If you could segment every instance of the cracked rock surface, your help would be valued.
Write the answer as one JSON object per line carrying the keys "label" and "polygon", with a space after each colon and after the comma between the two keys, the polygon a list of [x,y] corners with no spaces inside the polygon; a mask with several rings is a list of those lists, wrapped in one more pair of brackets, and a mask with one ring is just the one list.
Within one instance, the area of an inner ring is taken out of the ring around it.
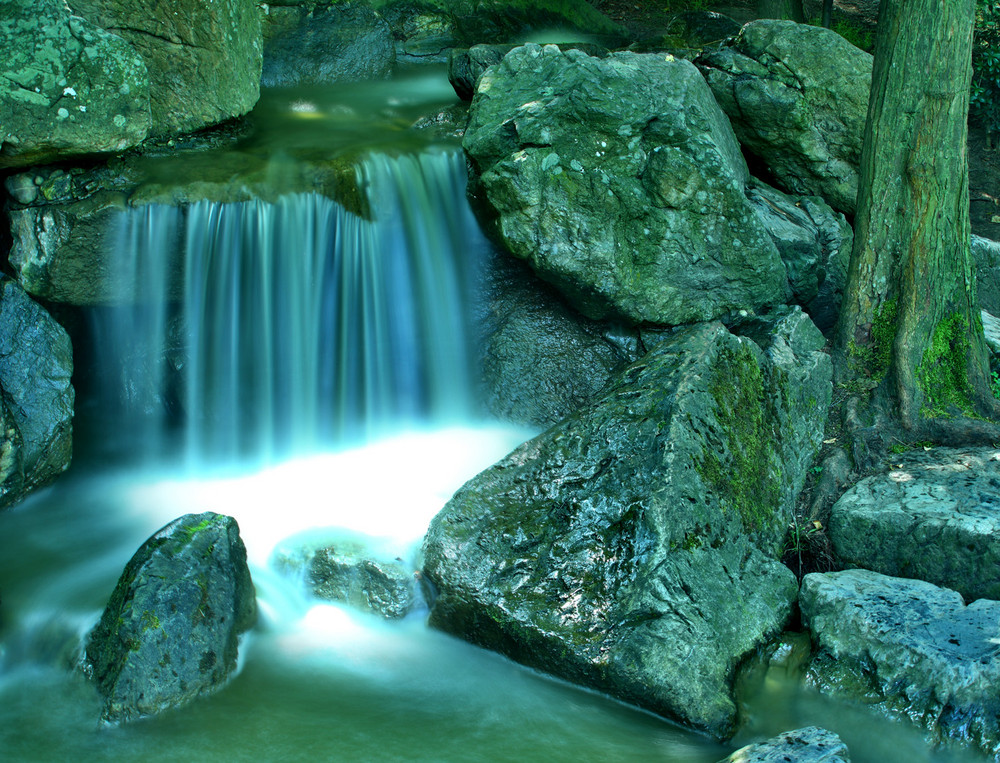
{"label": "cracked rock surface", "polygon": [[927,451],[919,450],[895,456],[890,471],[863,479],[836,502],[833,508],[828,529],[835,550],[843,565],[862,567],[889,575],[919,579],[959,591],[969,601],[980,598],[1000,599],[1000,450],[988,448],[958,449],[936,448]]}

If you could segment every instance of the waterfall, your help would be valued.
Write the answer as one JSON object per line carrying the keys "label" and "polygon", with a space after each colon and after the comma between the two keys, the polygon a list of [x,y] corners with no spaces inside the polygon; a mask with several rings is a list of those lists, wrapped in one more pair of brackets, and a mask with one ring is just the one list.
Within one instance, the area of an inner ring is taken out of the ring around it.
{"label": "waterfall", "polygon": [[266,461],[335,444],[367,439],[391,428],[423,421],[442,423],[464,419],[472,413],[473,365],[468,321],[477,265],[486,244],[465,201],[465,164],[457,152],[429,152],[414,156],[369,155],[357,167],[357,185],[371,214],[369,220],[318,194],[291,194],[270,202],[255,200],[235,203],[199,202],[183,207],[153,204],[122,211],[113,238],[117,269],[134,283],[135,303],[99,311],[97,332],[101,366],[112,375],[101,384],[117,398],[119,416],[130,423],[142,447],[161,457],[174,443],[195,463],[248,458]]}

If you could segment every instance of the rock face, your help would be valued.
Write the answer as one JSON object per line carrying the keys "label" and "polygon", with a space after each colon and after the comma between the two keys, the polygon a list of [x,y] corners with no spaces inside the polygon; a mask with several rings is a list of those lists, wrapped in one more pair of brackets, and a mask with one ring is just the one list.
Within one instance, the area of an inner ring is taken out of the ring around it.
{"label": "rock face", "polygon": [[162,136],[189,132],[247,113],[258,100],[262,60],[262,37],[257,5],[253,0],[173,0],[169,4],[157,0],[70,0],[74,13],[126,40],[142,57],[149,72],[152,136]]}
{"label": "rock face", "polygon": [[92,633],[86,649],[86,665],[105,700],[102,718],[109,722],[125,721],[185,703],[221,687],[236,666],[238,635],[252,627],[256,619],[255,594],[246,561],[246,552],[235,520],[222,514],[185,515],[156,532],[136,553],[126,567],[96,628]]}
{"label": "rock face", "polygon": [[920,579],[958,591],[968,600],[980,598],[1000,599],[1000,451],[993,449],[958,449],[936,448],[930,451],[916,451],[897,456],[889,473],[868,477],[849,490],[833,507],[828,532],[840,561],[847,567],[862,567],[888,575]]}
{"label": "rock face", "polygon": [[1000,602],[982,599],[966,606],[958,593],[920,581],[889,577],[865,570],[852,570],[836,573],[814,573],[804,577],[800,598],[803,621],[810,627],[818,651],[809,669],[810,681],[824,691],[841,694],[923,726],[937,739],[954,738],[974,743],[993,755],[1000,744],[1000,702],[996,690],[1000,676],[997,640]]}
{"label": "rock face", "polygon": [[971,241],[971,251],[976,270],[976,284],[980,307],[994,315],[1000,315],[1000,242],[972,234]]}
{"label": "rock face", "polygon": [[74,392],[71,382],[73,366],[70,340],[64,329],[9,278],[0,278],[0,434],[0,508],[20,498],[31,489],[48,483],[66,469],[72,456],[72,421],[74,406]]}
{"label": "rock face", "polygon": [[753,180],[746,194],[758,212],[778,251],[785,268],[794,301],[805,309],[820,330],[825,333],[833,329],[838,316],[847,275],[853,241],[853,230],[843,215],[834,211],[818,197],[786,195],[757,180]]}
{"label": "rock face", "polygon": [[744,193],[749,174],[728,121],[692,63],[656,55],[618,53],[601,60],[572,49],[562,53],[555,45],[518,47],[480,79],[463,145],[472,161],[484,199],[496,213],[498,233],[512,253],[529,261],[535,271],[562,292],[576,308],[591,318],[615,317],[638,323],[683,324],[719,317],[732,311],[777,303],[785,299],[785,274],[775,247]]}
{"label": "rock face", "polygon": [[872,73],[872,56],[858,49],[831,30],[779,20],[757,20],[746,25],[731,43],[701,56],[697,61],[720,105],[729,116],[742,146],[763,159],[773,176],[790,192],[819,196],[836,209],[852,214],[855,208],[861,148]]}
{"label": "rock face", "polygon": [[317,84],[385,78],[393,70],[396,55],[392,34],[388,25],[372,8],[356,3],[346,3],[314,8],[298,5],[284,7],[279,3],[270,3],[263,19],[266,37],[261,83],[266,86],[291,86],[301,84]]}
{"label": "rock face", "polygon": [[716,322],[679,329],[615,378],[593,404],[548,430],[466,484],[433,521],[425,541],[425,577],[437,592],[431,615],[432,624],[555,675],[599,689],[726,738],[733,730],[735,708],[730,693],[731,674],[738,661],[786,622],[796,590],[795,578],[776,558],[792,506],[787,501],[806,476],[790,455],[793,429],[820,437],[830,389],[830,362],[817,359],[821,334],[786,318],[775,328],[790,352],[785,360],[819,361],[810,384],[818,398],[811,407],[799,407],[803,392],[751,340],[734,336]]}
{"label": "rock face", "polygon": [[485,404],[492,414],[505,420],[544,428],[556,423],[595,398],[615,373],[643,353],[639,330],[628,331],[582,317],[523,264],[498,252],[489,268],[484,300],[487,306],[483,329],[482,358]]}
{"label": "rock face", "polygon": [[820,727],[813,726],[783,733],[766,741],[741,748],[719,763],[794,763],[850,763],[849,750],[838,735]]}
{"label": "rock face", "polygon": [[0,66],[0,169],[48,162],[74,155],[118,151],[134,146],[146,137],[151,124],[148,75],[144,61],[126,40],[68,12],[60,0],[0,0],[0,50],[4,50],[4,61]]}

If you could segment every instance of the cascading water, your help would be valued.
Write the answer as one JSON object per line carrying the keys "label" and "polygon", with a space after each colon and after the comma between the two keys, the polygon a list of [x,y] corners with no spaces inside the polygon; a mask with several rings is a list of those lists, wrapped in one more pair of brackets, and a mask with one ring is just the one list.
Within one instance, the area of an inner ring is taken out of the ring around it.
{"label": "cascading water", "polygon": [[464,165],[455,151],[396,157],[372,155],[357,168],[357,186],[371,219],[366,219],[323,196],[308,193],[283,196],[273,202],[195,203],[184,209],[156,203],[122,212],[113,240],[121,271],[134,279],[135,304],[99,312],[96,333],[103,338],[100,366],[111,374],[100,386],[113,394],[123,389],[124,417],[141,427],[139,441],[162,457],[173,429],[179,429],[183,451],[195,464],[248,457],[265,461],[386,433],[406,422],[463,420],[472,414],[472,351],[469,317],[477,267],[486,246],[464,199]]}

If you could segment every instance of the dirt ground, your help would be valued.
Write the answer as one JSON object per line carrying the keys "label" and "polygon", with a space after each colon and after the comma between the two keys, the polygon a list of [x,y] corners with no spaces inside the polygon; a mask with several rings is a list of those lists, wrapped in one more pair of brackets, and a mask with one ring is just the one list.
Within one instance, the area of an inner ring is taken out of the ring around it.
{"label": "dirt ground", "polygon": [[[626,27],[635,38],[649,37],[665,31],[675,14],[692,7],[724,13],[742,24],[754,18],[755,0],[730,0],[718,3],[701,0],[686,2],[682,0],[591,0],[591,4]],[[970,172],[970,208],[973,233],[1000,241],[1000,148],[988,148],[986,132],[974,124],[970,128],[968,148]],[[1000,136],[994,136],[994,145],[1000,145]]]}

